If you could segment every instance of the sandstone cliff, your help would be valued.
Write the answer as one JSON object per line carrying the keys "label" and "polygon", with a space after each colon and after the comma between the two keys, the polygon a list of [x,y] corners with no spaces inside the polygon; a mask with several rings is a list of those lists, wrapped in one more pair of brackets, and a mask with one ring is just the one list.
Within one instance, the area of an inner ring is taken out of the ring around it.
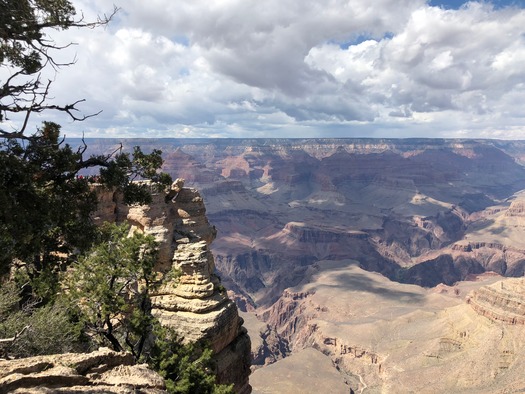
{"label": "sandstone cliff", "polygon": [[208,247],[215,237],[216,231],[206,219],[204,202],[197,190],[183,187],[180,181],[172,190],[168,196],[164,193],[153,194],[153,203],[146,205],[129,207],[123,204],[118,193],[103,189],[99,190],[100,200],[99,210],[94,214],[97,221],[121,222],[126,221],[130,223],[133,231],[139,231],[154,236],[161,246],[156,269],[162,279],[162,285],[152,294],[153,314],[160,320],[161,324],[175,328],[185,341],[203,340],[210,344],[217,362],[217,377],[219,383],[229,384],[233,383],[237,392],[242,394],[252,392],[248,379],[250,372],[250,339],[240,317],[236,306],[228,297],[219,277],[214,272],[214,258]]}

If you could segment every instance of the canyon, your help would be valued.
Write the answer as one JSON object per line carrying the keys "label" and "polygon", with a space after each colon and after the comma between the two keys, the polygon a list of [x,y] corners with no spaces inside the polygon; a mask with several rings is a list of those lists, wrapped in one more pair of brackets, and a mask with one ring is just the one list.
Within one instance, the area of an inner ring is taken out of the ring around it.
{"label": "canyon", "polygon": [[[255,392],[316,392],[314,380],[338,392],[491,392],[513,390],[525,385],[519,374],[525,360],[522,356],[523,313],[521,305],[522,286],[512,277],[522,277],[525,269],[525,167],[525,143],[518,141],[412,139],[402,140],[348,139],[248,139],[242,140],[220,139],[123,140],[124,150],[139,145],[145,150],[163,149],[164,170],[200,192],[206,203],[206,216],[217,233],[211,248],[219,277],[240,310],[252,341],[253,375],[249,378]],[[110,152],[118,141],[87,140],[93,152]],[[320,370],[312,371],[313,359]]]}

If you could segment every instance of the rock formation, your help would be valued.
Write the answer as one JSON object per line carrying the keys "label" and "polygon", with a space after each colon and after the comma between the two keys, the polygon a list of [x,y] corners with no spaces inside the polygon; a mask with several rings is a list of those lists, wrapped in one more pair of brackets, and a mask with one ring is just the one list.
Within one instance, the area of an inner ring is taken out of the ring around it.
{"label": "rock formation", "polygon": [[521,199],[512,202],[509,207],[506,213],[507,216],[518,217],[524,217],[525,215],[525,202]]}
{"label": "rock formation", "polygon": [[509,279],[495,283],[489,286],[484,286],[471,293],[467,298],[467,303],[479,314],[486,317],[495,322],[501,322],[509,324],[525,324],[525,280],[522,278],[509,278]]}
{"label": "rock formation", "polygon": [[159,394],[165,392],[164,379],[145,365],[133,365],[134,361],[131,354],[114,352],[106,348],[102,348],[97,351],[88,354],[80,353],[70,353],[57,355],[39,356],[8,361],[0,360],[0,394],[14,393],[25,394],[32,394],[45,393],[49,394],[68,393],[110,393],[121,394],[128,393]]}
{"label": "rock formation", "polygon": [[168,195],[161,193],[154,194],[152,203],[148,205],[125,206],[118,195],[108,190],[100,190],[100,208],[94,215],[96,220],[117,222],[126,221],[132,225],[131,230],[153,235],[159,243],[159,257],[156,268],[162,280],[161,286],[152,293],[153,314],[160,320],[161,324],[175,328],[185,341],[205,341],[211,346],[217,365],[217,378],[219,383],[229,384],[233,383],[237,392],[243,394],[252,391],[247,379],[250,373],[250,340],[236,306],[228,297],[218,277],[214,272],[214,258],[208,247],[215,237],[216,231],[206,219],[204,202],[197,190],[183,187],[183,181],[179,179],[174,184]]}

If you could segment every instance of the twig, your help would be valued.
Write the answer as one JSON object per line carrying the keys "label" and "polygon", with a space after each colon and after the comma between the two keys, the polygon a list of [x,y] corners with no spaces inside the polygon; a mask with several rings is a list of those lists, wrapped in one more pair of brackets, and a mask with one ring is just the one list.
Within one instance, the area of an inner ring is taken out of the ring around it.
{"label": "twig", "polygon": [[0,345],[9,344],[7,345],[12,345],[25,331],[31,327],[31,325],[26,325],[22,330],[17,333],[13,337],[9,338],[0,339]]}

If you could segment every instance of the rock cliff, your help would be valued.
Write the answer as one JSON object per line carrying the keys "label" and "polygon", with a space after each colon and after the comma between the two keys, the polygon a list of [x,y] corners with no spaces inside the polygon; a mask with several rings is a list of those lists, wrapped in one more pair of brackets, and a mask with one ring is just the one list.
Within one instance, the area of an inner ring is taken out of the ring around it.
{"label": "rock cliff", "polygon": [[160,320],[161,324],[175,328],[185,341],[203,340],[210,344],[217,362],[217,377],[219,383],[229,384],[233,383],[237,392],[243,394],[252,392],[248,380],[250,372],[250,339],[240,317],[236,306],[228,297],[219,277],[214,272],[214,258],[208,247],[216,235],[216,230],[206,219],[204,202],[197,190],[183,187],[180,181],[175,183],[168,195],[164,193],[154,194],[152,203],[148,205],[137,205],[129,207],[123,204],[118,193],[103,189],[99,190],[99,209],[95,214],[95,220],[102,221],[119,222],[126,221],[130,223],[132,231],[138,231],[154,236],[161,246],[156,269],[162,279],[162,285],[152,294],[153,314]]}

